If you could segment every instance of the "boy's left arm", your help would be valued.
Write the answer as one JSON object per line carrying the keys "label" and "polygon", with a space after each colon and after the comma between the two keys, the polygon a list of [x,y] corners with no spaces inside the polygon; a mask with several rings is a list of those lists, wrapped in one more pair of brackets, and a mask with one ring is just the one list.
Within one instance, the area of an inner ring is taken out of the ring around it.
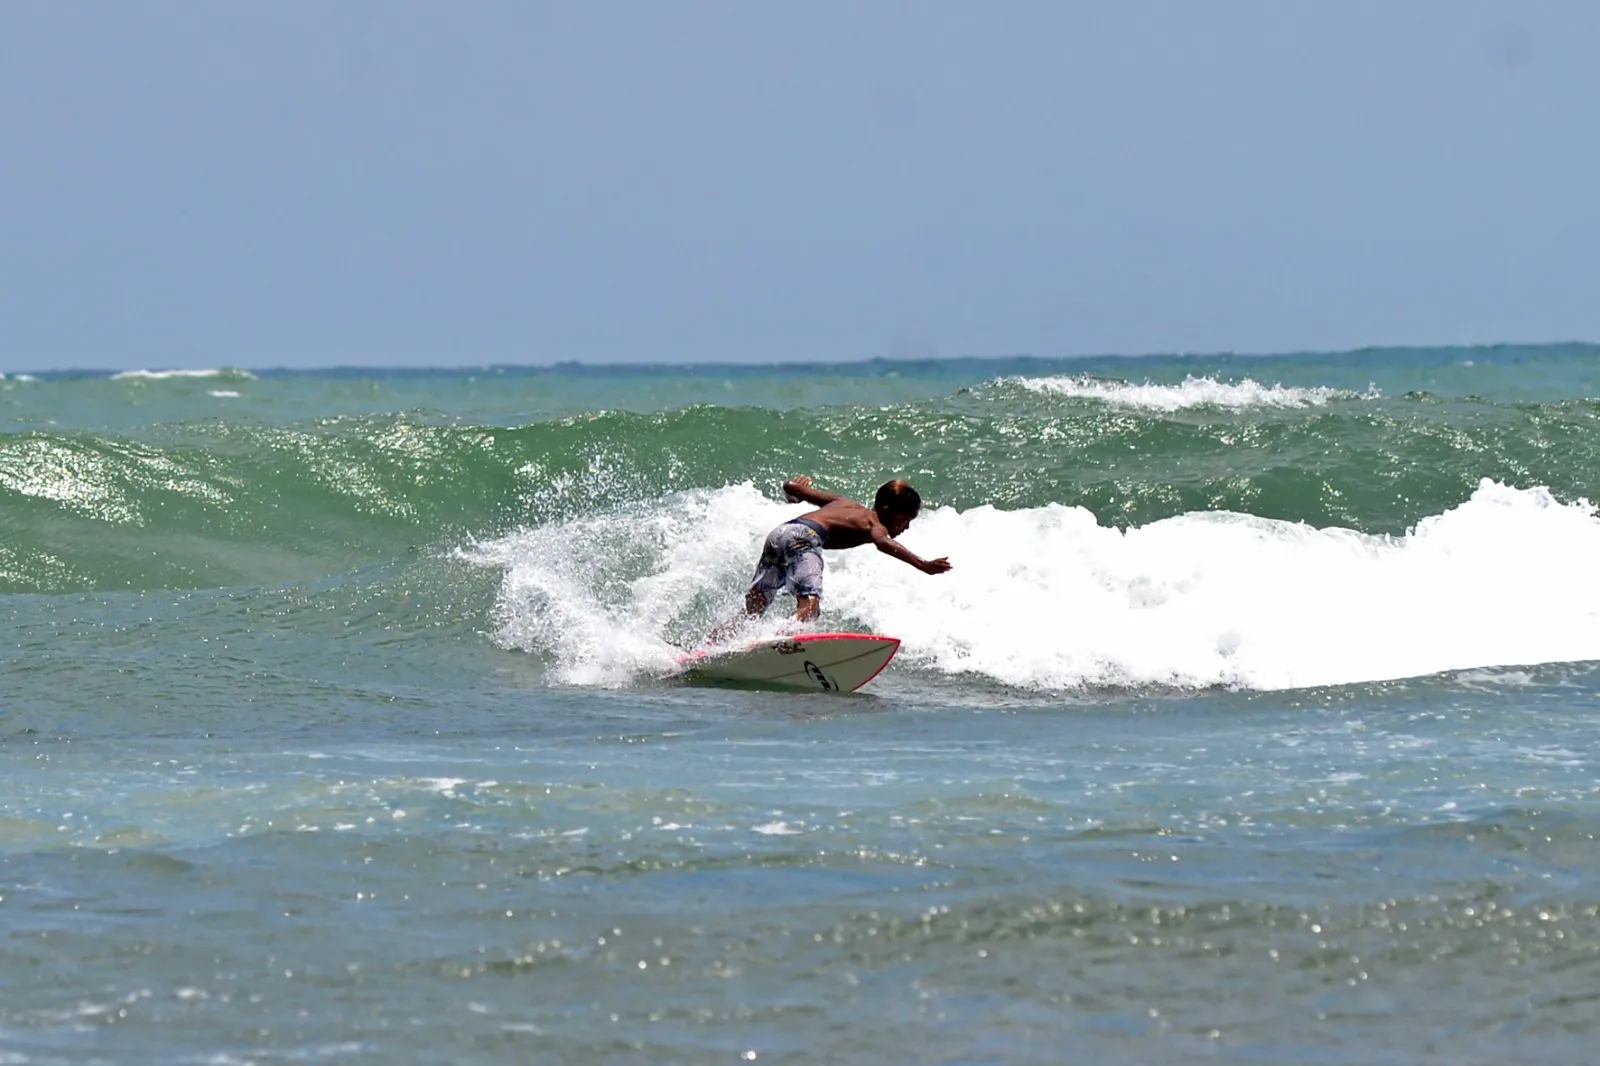
{"label": "boy's left arm", "polygon": [[942,557],[934,560],[925,560],[896,541],[881,525],[874,525],[872,540],[878,550],[902,561],[929,575],[933,575],[949,571],[952,567],[947,558]]}

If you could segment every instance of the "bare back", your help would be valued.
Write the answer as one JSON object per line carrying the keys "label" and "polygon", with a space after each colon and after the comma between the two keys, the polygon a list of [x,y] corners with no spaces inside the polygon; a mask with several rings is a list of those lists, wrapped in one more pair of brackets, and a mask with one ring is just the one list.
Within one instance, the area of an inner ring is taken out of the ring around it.
{"label": "bare back", "polygon": [[839,497],[801,516],[823,528],[825,540],[825,547],[829,549],[849,549],[875,542],[875,531],[884,529],[875,511],[856,500]]}
{"label": "bare back", "polygon": [[805,502],[816,505],[816,509],[799,518],[817,527],[824,539],[823,547],[831,549],[849,549],[872,543],[877,549],[929,574],[943,573],[951,569],[947,558],[924,560],[894,539],[906,530],[917,513],[880,512],[848,497],[816,489],[809,476],[799,475],[784,483],[785,497],[792,502]]}

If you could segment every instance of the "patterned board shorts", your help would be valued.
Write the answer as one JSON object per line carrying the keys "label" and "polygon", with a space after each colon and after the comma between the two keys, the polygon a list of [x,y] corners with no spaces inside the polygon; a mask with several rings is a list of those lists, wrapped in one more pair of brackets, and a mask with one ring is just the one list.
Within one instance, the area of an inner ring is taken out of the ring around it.
{"label": "patterned board shorts", "polygon": [[810,525],[798,522],[789,522],[775,528],[767,535],[750,591],[759,591],[769,598],[786,588],[796,597],[809,596],[821,597],[824,566],[821,535]]}

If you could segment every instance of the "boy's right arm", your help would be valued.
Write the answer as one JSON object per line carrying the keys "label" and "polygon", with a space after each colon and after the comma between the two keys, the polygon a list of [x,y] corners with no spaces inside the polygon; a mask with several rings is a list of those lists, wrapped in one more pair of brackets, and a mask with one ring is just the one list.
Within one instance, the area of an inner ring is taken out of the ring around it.
{"label": "boy's right arm", "polygon": [[783,488],[786,498],[791,502],[806,502],[819,506],[844,498],[838,494],[821,491],[814,488],[810,477],[806,475],[799,475],[785,482]]}

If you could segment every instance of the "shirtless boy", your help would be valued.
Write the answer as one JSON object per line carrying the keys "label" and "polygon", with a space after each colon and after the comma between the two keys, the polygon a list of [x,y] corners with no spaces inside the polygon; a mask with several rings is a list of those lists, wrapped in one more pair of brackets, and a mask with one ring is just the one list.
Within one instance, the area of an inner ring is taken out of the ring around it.
{"label": "shirtless boy", "polygon": [[824,563],[821,549],[840,550],[872,544],[882,551],[930,575],[945,573],[952,568],[947,558],[924,560],[894,540],[907,529],[921,509],[919,493],[903,480],[891,480],[878,489],[871,508],[853,499],[814,488],[810,476],[801,475],[788,480],[783,487],[788,501],[814,504],[818,508],[775,527],[766,538],[755,575],[746,595],[746,613],[750,618],[764,614],[776,593],[786,588],[797,598],[796,621],[810,621],[819,615]]}

